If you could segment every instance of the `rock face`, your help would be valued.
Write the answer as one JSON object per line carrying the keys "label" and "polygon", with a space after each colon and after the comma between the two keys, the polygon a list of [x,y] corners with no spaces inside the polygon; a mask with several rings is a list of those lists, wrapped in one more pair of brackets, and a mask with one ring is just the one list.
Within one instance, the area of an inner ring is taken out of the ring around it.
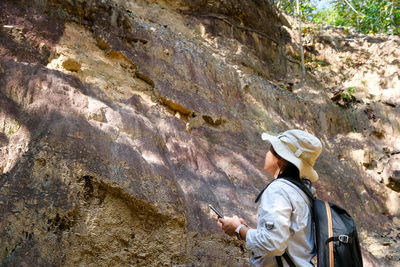
{"label": "rock face", "polygon": [[[364,167],[364,145],[376,144],[375,150],[370,146],[368,166],[373,166],[374,151],[386,146],[389,162],[398,149],[398,105],[390,106],[391,120],[396,121],[393,131],[374,141],[361,129],[372,124],[362,109],[350,110],[335,105],[317,80],[310,77],[300,85],[298,65],[288,60],[293,42],[287,20],[267,1],[212,0],[208,1],[82,1],[15,1],[8,0],[0,2],[0,172],[0,264],[7,266],[36,265],[40,266],[115,265],[129,266],[192,265],[240,266],[248,265],[247,254],[243,244],[222,234],[207,204],[212,203],[227,215],[239,215],[255,226],[257,209],[253,199],[270,179],[262,170],[267,145],[261,141],[260,132],[278,133],[289,128],[302,128],[320,137],[326,147],[317,164],[320,180],[316,185],[319,197],[342,205],[355,217],[363,241],[363,233],[372,232],[378,234],[399,226],[393,218],[400,217],[400,210],[397,193],[384,184],[377,181],[380,176]],[[369,246],[365,246],[365,258],[372,264],[384,263],[389,266],[394,258],[384,257]],[[391,167],[389,176],[398,172]],[[288,82],[295,90],[286,90]]]}

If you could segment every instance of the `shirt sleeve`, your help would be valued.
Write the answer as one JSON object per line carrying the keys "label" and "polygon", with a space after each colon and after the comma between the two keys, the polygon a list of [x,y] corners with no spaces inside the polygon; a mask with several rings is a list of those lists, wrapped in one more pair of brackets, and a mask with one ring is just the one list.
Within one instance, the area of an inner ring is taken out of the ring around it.
{"label": "shirt sleeve", "polygon": [[275,256],[279,256],[283,254],[287,247],[290,234],[290,227],[292,211],[292,205],[286,192],[282,188],[282,183],[277,181],[272,183],[264,192],[261,199],[258,218],[257,229],[249,229],[246,235],[246,245],[247,249],[253,252],[255,256],[262,256],[266,255]]}

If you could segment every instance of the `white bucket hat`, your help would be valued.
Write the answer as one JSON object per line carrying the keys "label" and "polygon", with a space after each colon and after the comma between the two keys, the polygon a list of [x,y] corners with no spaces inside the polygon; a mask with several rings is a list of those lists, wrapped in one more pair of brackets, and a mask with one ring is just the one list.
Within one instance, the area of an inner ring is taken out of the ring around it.
{"label": "white bucket hat", "polygon": [[317,172],[313,168],[315,162],[322,150],[322,145],[319,139],[312,135],[304,131],[294,129],[296,130],[289,130],[282,133],[277,136],[273,136],[266,133],[262,133],[262,140],[268,140],[277,154],[284,159],[295,165],[299,170],[300,178],[308,178],[312,183],[319,179]]}

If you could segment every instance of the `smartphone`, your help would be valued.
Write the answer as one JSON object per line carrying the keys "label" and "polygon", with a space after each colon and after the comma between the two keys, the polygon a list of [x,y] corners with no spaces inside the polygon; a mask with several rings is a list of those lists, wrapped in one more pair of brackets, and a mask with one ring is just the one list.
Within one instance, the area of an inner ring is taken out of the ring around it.
{"label": "smartphone", "polygon": [[216,215],[222,219],[224,218],[224,217],[220,211],[219,211],[210,204],[209,203],[209,208],[213,210],[216,214]]}

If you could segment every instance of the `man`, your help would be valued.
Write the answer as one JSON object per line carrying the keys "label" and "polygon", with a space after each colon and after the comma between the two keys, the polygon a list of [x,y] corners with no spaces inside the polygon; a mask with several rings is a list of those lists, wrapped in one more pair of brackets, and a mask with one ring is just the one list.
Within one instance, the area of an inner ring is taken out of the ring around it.
{"label": "man", "polygon": [[[224,232],[231,236],[235,235],[240,239],[246,241],[246,247],[251,253],[250,262],[251,266],[283,266],[282,262],[290,266],[313,266],[311,260],[315,253],[314,248],[314,233],[312,225],[310,200],[302,190],[286,179],[276,179],[261,191],[256,201],[261,200],[259,208],[258,220],[256,229],[250,229],[244,220],[236,216],[232,217],[218,218]],[[309,133],[299,130],[288,130],[276,136],[269,135],[265,133],[262,134],[262,139],[270,142],[270,148],[265,157],[264,170],[275,178],[286,177],[293,179],[299,179],[306,178],[313,182],[318,180],[318,175],[313,168],[315,161],[321,152],[322,148],[320,140]],[[281,256],[285,256],[283,262]]]}

